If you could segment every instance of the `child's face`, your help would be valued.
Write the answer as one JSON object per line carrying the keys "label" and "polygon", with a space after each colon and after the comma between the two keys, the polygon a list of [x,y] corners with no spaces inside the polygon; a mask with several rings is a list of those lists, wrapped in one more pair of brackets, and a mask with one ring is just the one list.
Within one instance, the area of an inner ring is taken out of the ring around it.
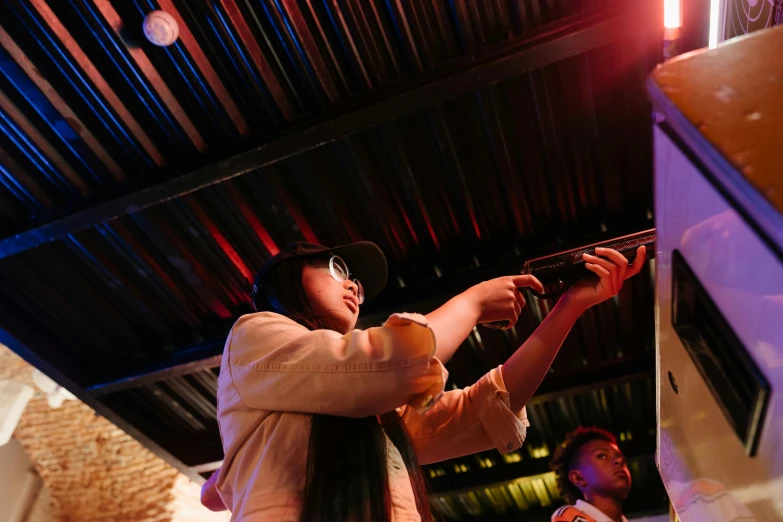
{"label": "child's face", "polygon": [[606,495],[622,500],[627,497],[631,487],[632,479],[623,454],[616,445],[604,440],[592,440],[580,448],[578,459],[578,465],[575,469],[578,473],[576,486],[585,493]]}
{"label": "child's face", "polygon": [[358,318],[359,308],[356,285],[350,280],[339,282],[332,277],[327,262],[317,262],[304,267],[302,275],[302,282],[316,316],[326,317],[339,324],[341,333],[346,333],[352,330],[355,326]]}

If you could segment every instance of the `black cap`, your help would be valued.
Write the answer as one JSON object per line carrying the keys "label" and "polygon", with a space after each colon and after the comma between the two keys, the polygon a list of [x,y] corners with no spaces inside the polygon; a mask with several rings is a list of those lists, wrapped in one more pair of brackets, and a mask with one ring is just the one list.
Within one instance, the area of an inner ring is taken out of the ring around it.
{"label": "black cap", "polygon": [[286,261],[297,259],[305,259],[325,254],[337,255],[345,261],[351,273],[352,278],[358,279],[362,284],[366,298],[371,298],[379,294],[385,286],[388,275],[388,269],[386,259],[380,248],[374,243],[364,241],[331,248],[316,244],[304,242],[291,243],[285,247],[277,254],[265,262],[254,278],[253,295],[257,292],[264,280],[275,267]]}

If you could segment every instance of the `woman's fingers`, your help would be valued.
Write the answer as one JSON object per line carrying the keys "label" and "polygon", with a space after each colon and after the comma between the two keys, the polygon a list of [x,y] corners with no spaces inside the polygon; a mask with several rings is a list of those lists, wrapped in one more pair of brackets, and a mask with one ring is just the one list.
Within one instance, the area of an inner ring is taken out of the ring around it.
{"label": "woman's fingers", "polygon": [[617,267],[613,273],[613,280],[612,293],[615,294],[619,292],[625,277],[625,273],[627,269],[628,263],[627,259],[620,253],[613,249],[597,248],[596,253],[606,258]]}
{"label": "woman's fingers", "polygon": [[634,276],[640,272],[647,258],[647,251],[645,246],[641,246],[637,249],[637,253],[633,263],[630,267],[626,275],[626,278]]}
{"label": "woman's fingers", "polygon": [[611,272],[617,268],[615,264],[610,260],[588,254],[584,254],[583,257],[587,262],[600,266]]}
{"label": "woman's fingers", "polygon": [[585,268],[599,276],[600,278],[608,281],[611,280],[611,273],[605,268],[597,264],[590,263],[586,263]]}
{"label": "woman's fingers", "polygon": [[617,292],[621,285],[620,272],[620,267],[611,260],[586,254],[582,257],[591,264],[601,267],[607,271],[608,275],[606,276],[607,282],[606,286],[613,292]]}
{"label": "woman's fingers", "polygon": [[621,254],[615,250],[611,249],[597,248],[596,251],[597,254],[606,258],[616,264],[622,269],[621,273],[623,277],[623,280],[627,279],[639,273],[641,270],[647,258],[647,252],[646,247],[642,245],[637,249],[635,258],[632,264],[629,265],[628,260]]}
{"label": "woman's fingers", "polygon": [[521,292],[515,289],[515,305],[516,309],[517,317],[520,315],[526,304],[526,302]]}
{"label": "woman's fingers", "polygon": [[511,276],[515,288],[531,287],[540,294],[544,293],[544,288],[541,282],[535,277],[531,275],[517,275]]}
{"label": "woman's fingers", "polygon": [[607,258],[615,264],[616,264],[619,269],[618,273],[620,277],[620,282],[624,281],[626,277],[626,273],[629,265],[627,258],[614,249],[597,248],[595,252],[599,255]]}
{"label": "woman's fingers", "polygon": [[506,314],[504,312],[505,318],[500,321],[505,323],[504,329],[508,329],[513,327],[516,323],[521,312],[522,308],[516,300],[517,299],[512,299],[511,303],[509,303]]}
{"label": "woman's fingers", "polygon": [[524,308],[526,305],[526,301],[521,291],[517,290],[515,292],[515,297],[521,308]]}

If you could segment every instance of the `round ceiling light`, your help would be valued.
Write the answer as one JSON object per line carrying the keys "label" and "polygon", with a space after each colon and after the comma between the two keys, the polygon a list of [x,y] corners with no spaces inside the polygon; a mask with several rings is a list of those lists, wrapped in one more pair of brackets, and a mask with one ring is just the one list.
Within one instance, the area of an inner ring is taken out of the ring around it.
{"label": "round ceiling light", "polygon": [[179,30],[178,25],[173,16],[166,12],[160,10],[156,10],[149,13],[145,18],[143,22],[143,30],[146,37],[153,44],[159,46],[168,46],[174,43],[179,35]]}

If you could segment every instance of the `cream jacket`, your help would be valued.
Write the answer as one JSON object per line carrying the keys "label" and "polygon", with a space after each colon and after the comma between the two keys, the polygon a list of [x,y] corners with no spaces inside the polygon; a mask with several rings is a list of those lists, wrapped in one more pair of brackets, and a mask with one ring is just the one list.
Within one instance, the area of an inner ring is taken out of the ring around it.
{"label": "cream jacket", "polygon": [[[317,413],[351,417],[375,416],[397,409],[401,414],[422,465],[495,448],[506,454],[522,446],[528,424],[525,409],[513,413],[499,367],[492,370],[471,387],[443,393],[447,372],[435,354],[435,339],[424,316],[416,314],[393,314],[382,327],[351,331],[346,336],[330,330],[310,330],[281,315],[265,312],[242,316],[234,325],[226,341],[218,384],[218,418],[225,456],[216,484],[220,496],[236,521],[297,522],[304,485],[311,415]],[[387,462],[393,522],[420,522],[408,475],[399,452],[387,438]]]}

